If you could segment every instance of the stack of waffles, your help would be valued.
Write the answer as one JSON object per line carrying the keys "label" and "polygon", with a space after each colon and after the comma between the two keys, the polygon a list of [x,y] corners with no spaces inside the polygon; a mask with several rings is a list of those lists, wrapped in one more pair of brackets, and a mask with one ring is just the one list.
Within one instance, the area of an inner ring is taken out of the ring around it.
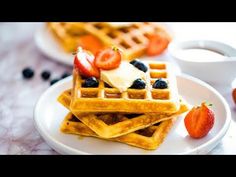
{"label": "stack of waffles", "polygon": [[[148,67],[147,76],[147,85],[145,89],[136,89],[130,88],[121,93],[116,88],[112,88],[101,80],[99,80],[99,85],[95,88],[87,88],[83,87],[84,80],[75,68],[73,71],[73,87],[70,89],[63,92],[59,95],[58,100],[69,112],[64,119],[60,127],[62,132],[71,134],[95,137],[112,141],[116,141],[137,147],[149,150],[154,150],[162,143],[176,120],[180,115],[188,110],[187,103],[179,96],[176,82],[176,78],[169,63],[151,61],[153,62],[146,62],[146,66]],[[164,78],[168,84],[168,88],[164,89],[156,89],[152,87],[153,84],[157,78]]]}
{"label": "stack of waffles", "polygon": [[46,24],[48,28],[66,52],[74,52],[81,43],[81,36],[88,34],[90,34],[97,38],[102,44],[104,46],[115,46],[122,50],[125,59],[130,60],[141,56],[145,54],[149,40],[148,36],[151,34],[161,33],[167,37],[170,42],[171,37],[167,31],[164,27],[156,23],[144,22],[133,23],[127,26],[115,27],[109,24],[111,23],[91,22],[84,23],[82,22],[50,22]]}

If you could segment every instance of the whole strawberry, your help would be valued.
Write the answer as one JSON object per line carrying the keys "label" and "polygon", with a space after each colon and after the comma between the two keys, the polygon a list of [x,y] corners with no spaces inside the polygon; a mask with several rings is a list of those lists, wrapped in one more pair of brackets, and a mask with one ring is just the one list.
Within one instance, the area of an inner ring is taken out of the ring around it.
{"label": "whole strawberry", "polygon": [[202,103],[201,106],[195,107],[194,106],[186,116],[184,120],[185,126],[189,134],[192,138],[201,138],[207,135],[208,133],[212,128],[214,124],[215,118],[213,111],[205,104],[207,103]]}

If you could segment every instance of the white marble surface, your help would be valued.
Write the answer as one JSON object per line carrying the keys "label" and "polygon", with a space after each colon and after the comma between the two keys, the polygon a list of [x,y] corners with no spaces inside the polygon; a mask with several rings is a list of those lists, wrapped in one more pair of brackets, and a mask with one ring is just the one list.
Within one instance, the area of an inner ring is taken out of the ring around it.
{"label": "white marble surface", "polygon": [[[0,91],[0,154],[58,154],[48,146],[35,129],[33,119],[33,111],[35,103],[42,93],[49,87],[49,83],[42,80],[40,76],[42,70],[49,69],[52,73],[52,77],[60,76],[65,70],[69,71],[72,69],[53,61],[49,60],[40,53],[36,47],[33,40],[33,34],[37,24],[32,24],[24,23],[26,24],[14,23],[0,23],[0,84],[1,82]],[[35,69],[35,75],[33,79],[29,80],[23,80],[21,73],[22,69],[27,66],[29,66]]]}
{"label": "white marble surface", "polygon": [[[33,123],[33,111],[35,103],[40,96],[49,86],[49,82],[41,80],[40,75],[41,71],[45,69],[52,71],[52,78],[60,76],[64,71],[71,71],[70,67],[55,62],[50,60],[39,52],[33,40],[33,36],[35,29],[41,24],[33,23],[0,23],[0,100],[0,154],[57,154],[54,150],[49,147],[36,130]],[[196,24],[190,23],[175,23],[173,24],[169,24],[177,38],[186,39],[195,38],[193,39],[205,38],[223,41],[236,47],[236,24],[226,23],[221,24],[213,23]],[[232,116],[232,120],[230,128],[226,135],[218,146],[212,150],[209,154],[236,154],[236,107],[233,102],[231,96],[231,86],[213,86],[225,97],[231,108]],[[22,69],[27,66],[29,66],[35,69],[35,75],[33,79],[29,80],[23,80],[21,74]],[[168,53],[159,60],[168,57]]]}

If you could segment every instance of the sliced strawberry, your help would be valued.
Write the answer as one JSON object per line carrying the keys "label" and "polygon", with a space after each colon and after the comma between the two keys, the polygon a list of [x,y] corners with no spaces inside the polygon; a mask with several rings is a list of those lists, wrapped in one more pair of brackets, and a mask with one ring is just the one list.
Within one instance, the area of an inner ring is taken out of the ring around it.
{"label": "sliced strawberry", "polygon": [[109,48],[102,50],[96,54],[95,61],[94,61],[96,66],[101,69],[108,70],[114,69],[118,67],[120,67],[119,66],[121,62],[121,55],[120,51],[116,48]]}
{"label": "sliced strawberry", "polygon": [[162,33],[159,33],[155,34],[149,35],[149,42],[147,48],[147,52],[146,50],[147,55],[152,56],[161,54],[164,50],[168,47],[169,41],[168,37]]}
{"label": "sliced strawberry", "polygon": [[99,78],[100,74],[99,69],[95,66],[93,62],[94,62],[94,57],[93,55],[88,53],[87,51],[83,50],[80,48],[75,56],[74,61],[74,66],[80,73],[82,75],[86,77],[90,77],[95,76],[93,77]]}
{"label": "sliced strawberry", "polygon": [[208,108],[205,103],[202,103],[200,107],[194,107],[186,116],[184,120],[185,124],[185,126],[190,136],[194,138],[201,138],[207,135],[208,133],[212,128],[214,124],[214,115],[213,111]]}
{"label": "sliced strawberry", "polygon": [[80,36],[78,42],[79,40],[78,45],[80,46],[84,49],[90,51],[94,54],[95,54],[104,47],[102,43],[99,39],[92,35],[91,35],[87,34],[89,35],[84,35]]}

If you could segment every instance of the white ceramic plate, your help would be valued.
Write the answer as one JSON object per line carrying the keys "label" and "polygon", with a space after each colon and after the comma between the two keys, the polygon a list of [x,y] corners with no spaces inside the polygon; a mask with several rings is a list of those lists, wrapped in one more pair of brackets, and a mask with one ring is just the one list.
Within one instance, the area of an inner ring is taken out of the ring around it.
{"label": "white ceramic plate", "polygon": [[45,92],[38,101],[34,113],[35,125],[39,132],[49,145],[58,152],[64,154],[206,154],[218,144],[225,134],[229,126],[231,118],[231,115],[229,107],[225,100],[217,91],[207,84],[195,78],[186,75],[182,75],[177,77],[177,80],[179,92],[183,97],[185,99],[192,105],[200,104],[201,102],[206,100],[213,103],[213,110],[215,114],[215,123],[213,128],[207,136],[198,140],[190,138],[184,126],[183,120],[184,116],[180,117],[171,130],[164,142],[159,148],[153,151],[148,151],[117,142],[112,142],[90,137],[79,138],[80,136],[64,134],[59,131],[60,124],[65,116],[69,111],[57,102],[57,98],[61,92],[71,87],[72,76],[57,83],[45,91]]}

